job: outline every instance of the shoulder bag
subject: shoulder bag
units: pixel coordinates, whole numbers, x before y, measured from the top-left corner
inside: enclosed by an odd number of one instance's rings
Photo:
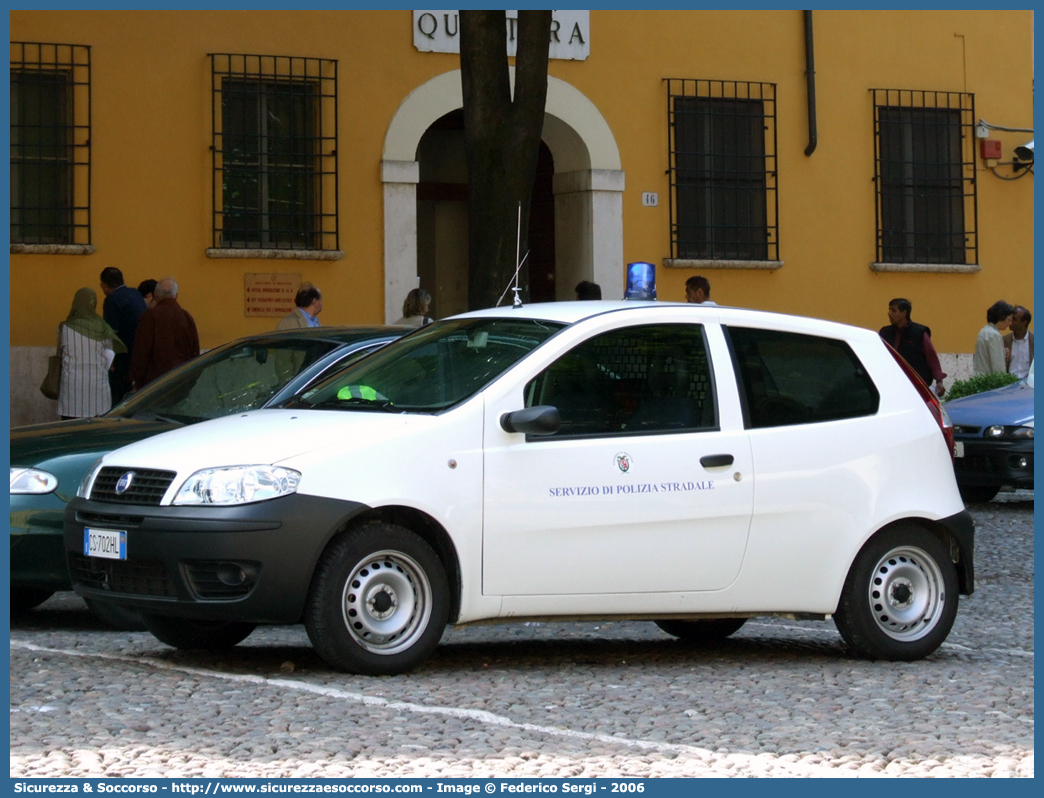
[[[61,379],[62,363],[61,344],[59,343],[56,353],[48,357],[48,368],[46,376],[40,386],[40,391],[46,398],[54,400],[58,399],[59,388]]]

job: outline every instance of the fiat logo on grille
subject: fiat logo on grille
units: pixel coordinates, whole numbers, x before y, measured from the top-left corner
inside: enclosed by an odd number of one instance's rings
[[[115,492],[117,495],[121,495],[127,491],[131,486],[135,475],[131,470],[121,475],[115,486]]]

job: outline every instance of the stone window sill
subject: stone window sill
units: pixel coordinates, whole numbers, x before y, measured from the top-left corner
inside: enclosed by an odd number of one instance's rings
[[[339,260],[346,256],[341,250],[290,250],[238,249],[231,247],[211,247],[207,252],[207,258],[257,258],[263,260]]]
[[[85,244],[10,244],[10,254],[71,255],[90,255],[95,253],[96,249],[93,245]]]
[[[875,272],[927,273],[947,273],[970,274],[980,272],[982,267],[978,264],[945,264],[923,263],[870,263],[870,269]]]
[[[783,261],[721,260],[683,259],[664,259],[663,263],[666,268],[703,269],[765,270],[778,270],[784,265]]]
[[[344,258],[344,252],[339,250],[268,249],[262,248],[208,248],[205,253],[207,258],[224,259],[275,259],[331,261]]]

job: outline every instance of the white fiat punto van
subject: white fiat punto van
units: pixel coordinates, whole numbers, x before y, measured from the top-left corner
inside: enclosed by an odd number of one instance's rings
[[[534,619],[646,619],[687,640],[720,640],[759,614],[833,620],[854,653],[871,658],[911,661],[933,653],[952,629],[960,594],[972,594],[974,525],[960,498],[952,467],[952,429],[936,397],[874,331],[824,321],[736,308],[635,301],[586,301],[478,311],[435,322],[389,345],[282,406],[193,425],[111,452],[88,474],[65,514],[65,546],[76,592],[137,608],[158,640],[182,649],[236,646],[260,623],[303,623],[317,652],[334,668],[362,674],[394,674],[417,666],[436,648],[447,624]]]

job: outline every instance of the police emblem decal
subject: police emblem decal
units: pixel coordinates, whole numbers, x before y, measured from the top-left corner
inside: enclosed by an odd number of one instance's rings
[[[630,456],[625,453],[618,453],[615,457],[615,462],[617,466],[622,473],[627,473],[630,469],[632,462]]]
[[[127,491],[131,487],[134,477],[134,472],[128,471],[121,475],[116,484],[114,490],[117,495],[121,495]]]

